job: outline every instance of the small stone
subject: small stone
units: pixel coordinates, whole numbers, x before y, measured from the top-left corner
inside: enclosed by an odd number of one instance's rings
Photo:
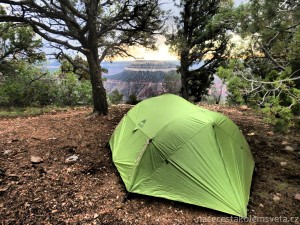
[[[275,201],[279,201],[280,199],[280,197],[276,195],[273,197],[274,202]]]
[[[241,109],[239,110],[245,111],[251,109],[249,107],[245,105],[241,105],[239,108]]]
[[[263,208],[265,206],[263,204],[259,204],[259,207]]]
[[[274,132],[273,131],[269,131],[268,133],[267,131],[267,135],[272,136],[274,135]]]
[[[283,166],[287,165],[287,162],[280,162],[280,165]]]
[[[38,164],[44,161],[43,160],[41,157],[35,156],[31,156],[31,162],[35,164]]]
[[[287,145],[290,144],[286,141],[282,141],[281,145]]]
[[[295,196],[295,199],[300,201],[300,194],[298,192]]]
[[[58,212],[58,210],[52,210],[51,212],[52,214]]]
[[[50,138],[47,139],[49,140],[56,140],[58,138],[54,137],[50,137]]]
[[[122,209],[123,208],[123,204],[121,202],[117,202],[115,205],[116,209]]]
[[[13,151],[11,150],[4,150],[3,154],[6,155],[11,153]]]
[[[78,156],[74,155],[73,155],[69,157],[64,161],[67,163],[74,162],[78,160]]]
[[[294,148],[290,146],[286,146],[285,149],[285,150],[293,152],[291,151],[294,151]]]
[[[95,213],[93,217],[95,220],[98,216],[99,218],[99,214]]]

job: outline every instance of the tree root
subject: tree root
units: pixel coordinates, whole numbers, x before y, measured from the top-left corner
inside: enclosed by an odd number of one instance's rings
[[[100,115],[98,111],[93,112],[91,115],[90,115],[85,118],[87,120],[93,119],[94,118]]]

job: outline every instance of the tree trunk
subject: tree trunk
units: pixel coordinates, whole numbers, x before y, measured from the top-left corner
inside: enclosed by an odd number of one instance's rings
[[[88,51],[86,55],[88,61],[90,74],[90,78],[92,86],[92,90],[94,109],[93,108],[94,113],[98,113],[101,115],[106,115],[108,112],[108,105],[106,96],[106,92],[101,79],[101,70],[99,58],[97,36],[97,21],[98,7],[99,1],[95,0],[90,0],[87,11],[88,19],[88,28],[89,32],[88,35],[87,42],[84,42]]]
[[[187,57],[188,57],[188,53],[183,52],[180,57],[180,61],[181,65],[180,67],[181,81],[181,95],[184,99],[189,100],[189,94],[188,85],[188,81],[187,81],[189,69]]]
[[[90,73],[90,78],[92,86],[92,90],[93,102],[94,107],[93,111],[98,113],[102,115],[106,115],[108,112],[108,106],[107,102],[106,93],[101,77],[101,70],[100,65],[98,62],[98,58],[93,57],[93,54],[88,54],[87,57]]]
[[[186,76],[183,76],[182,72],[181,74],[181,81],[182,85],[181,90],[181,95],[184,99],[189,100],[188,87],[187,83]]]

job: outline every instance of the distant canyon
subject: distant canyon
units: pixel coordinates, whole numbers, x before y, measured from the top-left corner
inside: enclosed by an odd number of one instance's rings
[[[105,78],[104,86],[108,94],[114,92],[112,91],[118,90],[123,96],[124,101],[128,100],[130,95],[134,95],[140,100],[151,97],[159,95],[165,93],[179,93],[180,88],[181,84],[180,80],[180,76],[177,72],[177,65],[171,62],[164,61],[148,60],[138,60],[133,62],[130,65],[126,66],[122,72],[114,75],[110,75],[104,76]]]

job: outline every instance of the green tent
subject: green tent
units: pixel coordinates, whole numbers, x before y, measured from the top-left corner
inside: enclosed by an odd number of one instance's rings
[[[132,108],[123,118],[115,130],[110,140],[113,161],[119,172],[128,192],[136,193],[164,198],[192,204],[213,209],[246,218],[254,162],[248,144],[237,126],[224,115],[201,108],[190,103],[177,95],[166,94],[161,96],[148,99],[141,102]]]

